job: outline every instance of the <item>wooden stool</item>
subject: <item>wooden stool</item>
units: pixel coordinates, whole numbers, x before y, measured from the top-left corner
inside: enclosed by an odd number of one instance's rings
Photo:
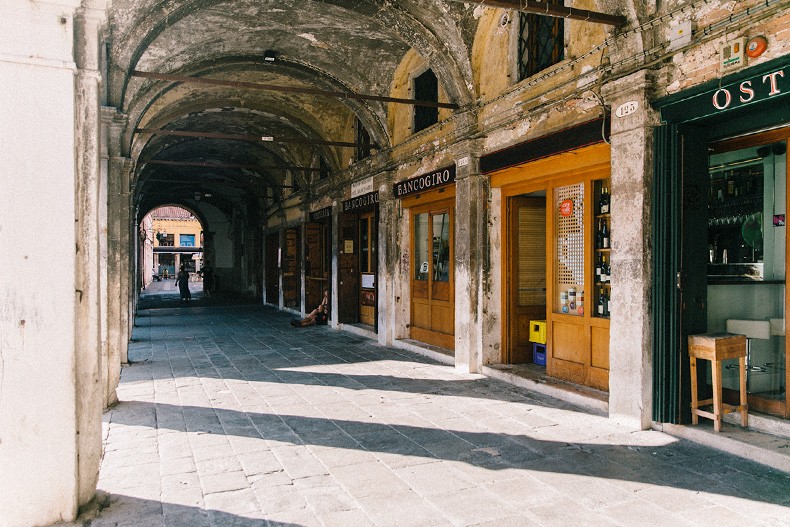
[[[714,420],[714,430],[720,433],[722,415],[740,410],[741,416],[741,423],[743,427],[748,426],[746,381],[746,336],[727,333],[710,334],[690,335],[688,339],[690,362],[691,386],[691,402],[692,424],[698,424],[698,415]],[[722,397],[721,360],[739,358],[739,378],[740,406],[734,406],[722,403]],[[712,370],[713,398],[699,401],[697,387],[697,359],[710,360]],[[698,407],[713,403],[713,412],[703,411]]]

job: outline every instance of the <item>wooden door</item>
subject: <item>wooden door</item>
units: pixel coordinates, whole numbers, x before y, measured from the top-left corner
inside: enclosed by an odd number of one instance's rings
[[[275,233],[267,236],[266,240],[266,302],[270,304],[279,305],[279,273],[280,269],[278,264],[280,247],[279,241],[280,233]]]
[[[359,220],[359,257],[360,279],[359,316],[361,323],[375,327],[376,295],[376,234],[375,213],[371,211],[361,214]]]
[[[283,284],[284,306],[293,309],[299,309],[301,304],[299,256],[299,233],[297,228],[286,229],[285,236],[285,246],[283,252]]]
[[[339,289],[338,293],[339,305],[339,323],[359,323],[359,259],[358,218],[357,214],[346,214],[339,215]]]
[[[510,247],[508,279],[510,309],[507,324],[509,335],[506,362],[513,364],[532,361],[532,348],[529,339],[529,325],[531,320],[546,320],[546,202],[544,197],[519,197],[511,198],[509,205],[509,225]]]
[[[307,223],[305,227],[305,270],[306,282],[305,286],[306,304],[305,309],[309,312],[322,302],[324,289],[329,287],[329,266],[327,258],[327,229],[324,223]]]
[[[412,297],[410,334],[413,339],[449,349],[454,349],[454,241],[453,237],[454,209],[451,202],[442,202],[431,206],[415,209],[411,216],[411,252],[413,256],[411,273]]]

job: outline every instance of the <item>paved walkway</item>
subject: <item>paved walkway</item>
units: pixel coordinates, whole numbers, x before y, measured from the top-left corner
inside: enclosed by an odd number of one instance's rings
[[[123,369],[118,405],[105,415],[105,451],[99,485],[106,506],[90,526],[276,526],[593,525],[790,525],[790,475],[653,431],[628,433],[608,419],[492,379],[455,373],[453,369],[408,352],[379,347],[371,341],[323,327],[296,329],[287,324],[290,317],[265,306],[187,307],[140,311],[127,367]]]

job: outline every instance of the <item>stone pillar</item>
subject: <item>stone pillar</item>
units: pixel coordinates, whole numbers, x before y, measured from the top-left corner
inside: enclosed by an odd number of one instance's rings
[[[657,117],[648,104],[648,94],[651,82],[646,71],[640,71],[604,86],[603,94],[608,105],[612,107],[611,148],[611,176],[612,240],[611,264],[612,306],[610,329],[610,344],[609,409],[610,417],[623,422],[636,430],[649,428],[651,424],[652,402],[652,366],[651,343],[652,339],[650,303],[651,277],[651,257],[649,240],[651,235],[651,204],[653,127],[657,122]],[[615,117],[614,110],[624,103],[632,101],[638,103],[638,111],[622,118]]]
[[[392,186],[387,178],[387,183],[380,185],[378,192],[379,198],[378,240],[377,255],[377,333],[379,345],[391,346],[395,338],[394,330],[396,326],[395,314],[400,304],[399,300],[400,296],[396,289],[403,279],[400,273],[400,253],[396,239],[399,220],[397,216],[397,201],[393,195]]]
[[[330,302],[330,317],[329,326],[334,329],[337,329],[339,322],[339,285],[340,281],[339,274],[339,258],[340,250],[339,245],[340,241],[339,226],[339,216],[342,212],[342,206],[338,201],[334,200],[332,204],[331,227],[331,278],[330,291],[331,295]],[[282,281],[280,284],[282,291]],[[282,310],[282,302],[280,307]]]
[[[101,416],[104,405],[102,379],[102,360],[100,314],[99,240],[100,124],[100,107],[101,77],[100,73],[101,39],[105,17],[104,10],[83,8],[78,11],[74,19],[76,72],[75,126],[76,175],[76,261],[75,286],[77,293],[75,305],[76,327],[76,371],[79,381],[77,385],[79,504],[84,504],[91,500],[95,492],[101,460]]]
[[[488,178],[480,174],[478,156],[466,155],[466,165],[457,167],[456,180],[455,243],[455,365],[457,370],[469,373],[481,372],[483,355],[483,343],[485,263],[487,259],[488,237],[488,199],[489,189]]]
[[[117,401],[116,391],[120,378],[121,364],[128,362],[129,267],[128,263],[129,255],[129,182],[133,168],[132,160],[122,156],[121,138],[127,123],[127,118],[119,113],[111,113],[112,109],[105,109],[105,118],[112,118],[109,123],[108,154],[109,158],[107,192],[108,228],[107,243],[107,339],[108,343],[106,398],[108,405]]]
[[[97,261],[95,239],[84,245],[83,228],[96,235],[97,166],[98,156],[95,143],[97,78],[90,57],[98,18],[88,13],[79,13],[76,34],[74,16],[81,3],[76,0],[0,2],[0,85],[4,87],[0,103],[0,183],[2,190],[0,212],[0,259],[4,267],[0,279],[0,511],[0,522],[5,527],[43,525],[75,519],[80,505],[93,494],[101,444],[94,431],[100,426],[101,405],[96,403],[98,329],[96,325],[98,300],[95,284],[84,276]],[[77,192],[85,188],[86,200]],[[87,256],[76,250],[92,251]]]
[[[108,159],[107,182],[107,264],[106,295],[107,323],[105,331],[107,343],[105,398],[106,405],[111,405],[117,401],[116,389],[120,379],[121,364],[126,360],[127,341],[123,332],[124,325],[122,321],[126,297],[122,296],[122,257],[124,253],[121,239],[123,230],[127,228],[120,215],[124,205],[122,194],[123,182],[127,180],[132,166],[131,160],[121,156],[121,137],[126,125],[126,118],[111,108],[103,108],[103,117],[108,130],[107,139]]]

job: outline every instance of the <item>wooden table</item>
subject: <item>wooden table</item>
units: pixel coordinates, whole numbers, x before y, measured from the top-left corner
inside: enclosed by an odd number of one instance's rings
[[[741,416],[741,426],[748,427],[748,413],[746,385],[746,336],[726,333],[690,335],[688,339],[690,362],[691,386],[691,402],[692,424],[698,424],[698,417],[702,416],[714,420],[714,430],[720,433],[722,415],[740,410]],[[735,406],[722,403],[722,380],[721,361],[735,358],[739,359],[739,379],[740,405]],[[713,399],[698,400],[697,374],[697,359],[710,360],[712,370]],[[702,411],[698,407],[712,403],[714,412]]]

